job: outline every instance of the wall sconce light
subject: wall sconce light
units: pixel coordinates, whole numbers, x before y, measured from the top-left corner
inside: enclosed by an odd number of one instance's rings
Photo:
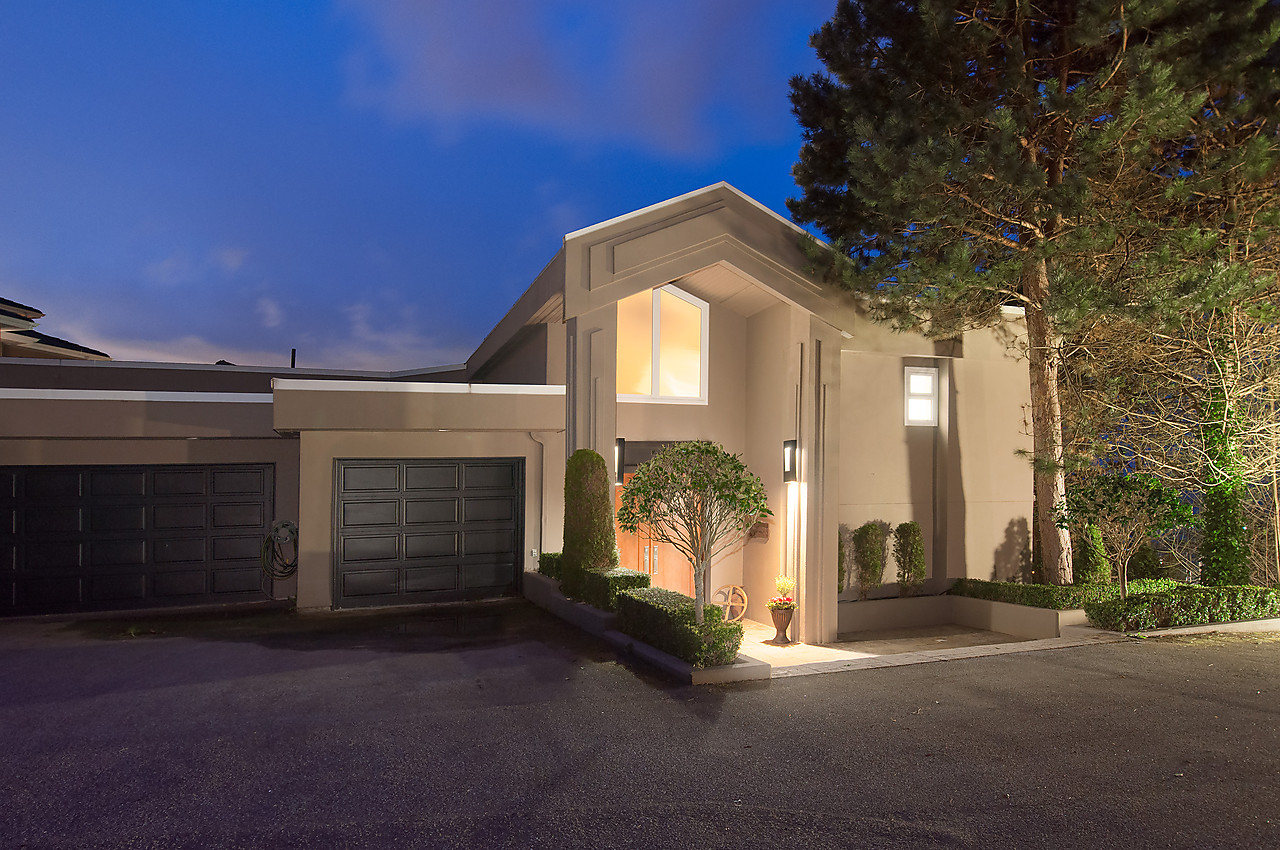
[[[783,481],[788,483],[797,481],[798,453],[798,440],[788,440],[783,442]]]
[[[625,447],[626,443],[625,439],[620,437],[615,440],[614,458],[615,470],[615,485],[621,487],[624,483]]]

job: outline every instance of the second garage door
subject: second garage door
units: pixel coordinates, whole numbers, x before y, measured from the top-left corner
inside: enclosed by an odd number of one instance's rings
[[[335,472],[335,570],[334,605],[338,608],[461,600],[505,595],[518,592],[523,540],[523,458],[452,459],[337,460]]]

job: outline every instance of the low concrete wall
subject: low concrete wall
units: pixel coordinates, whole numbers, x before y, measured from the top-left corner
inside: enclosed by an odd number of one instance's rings
[[[1088,625],[1084,611],[1079,609],[1062,611],[956,596],[938,596],[840,602],[838,628],[841,635],[865,631],[953,624],[1031,639],[1061,637],[1063,626]]]

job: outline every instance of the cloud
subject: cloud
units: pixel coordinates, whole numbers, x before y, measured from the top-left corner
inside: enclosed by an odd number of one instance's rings
[[[283,321],[283,312],[279,304],[275,300],[268,298],[260,298],[257,303],[257,309],[260,320],[263,326],[267,328],[275,328],[280,326]]]
[[[212,261],[226,271],[233,272],[240,270],[248,256],[248,251],[241,248],[222,248],[212,253]]]
[[[174,286],[191,280],[195,270],[188,256],[183,252],[175,252],[160,260],[147,264],[144,269],[144,276],[150,282],[164,286]]]
[[[375,106],[400,120],[426,119],[442,130],[494,121],[513,123],[572,140],[622,140],[669,154],[701,157],[716,149],[791,132],[793,123],[785,100],[788,70],[776,52],[765,0],[658,0],[637,4],[605,4],[575,0],[517,3],[506,0],[344,0],[343,4],[364,27],[368,38],[347,60],[349,94],[358,103]]]

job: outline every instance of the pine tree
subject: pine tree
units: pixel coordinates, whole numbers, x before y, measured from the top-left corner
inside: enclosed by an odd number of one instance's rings
[[[1280,36],[1272,0],[978,0],[965,4],[940,0],[841,1],[833,17],[811,39],[828,72],[792,80],[792,105],[806,138],[793,174],[804,195],[788,203],[796,221],[815,225],[831,240],[833,251],[814,254],[833,277],[866,297],[872,319],[943,338],[1000,321],[1001,306],[1016,305],[1025,309],[1032,409],[1035,490],[1044,566],[1050,582],[1071,583],[1070,538],[1052,519],[1065,500],[1063,419],[1058,384],[1063,339],[1083,322],[1111,314],[1162,322],[1217,304],[1259,285],[1249,259],[1268,248],[1253,235],[1253,222],[1269,213],[1248,194],[1249,183],[1264,180],[1275,159],[1275,72],[1266,55]]]

